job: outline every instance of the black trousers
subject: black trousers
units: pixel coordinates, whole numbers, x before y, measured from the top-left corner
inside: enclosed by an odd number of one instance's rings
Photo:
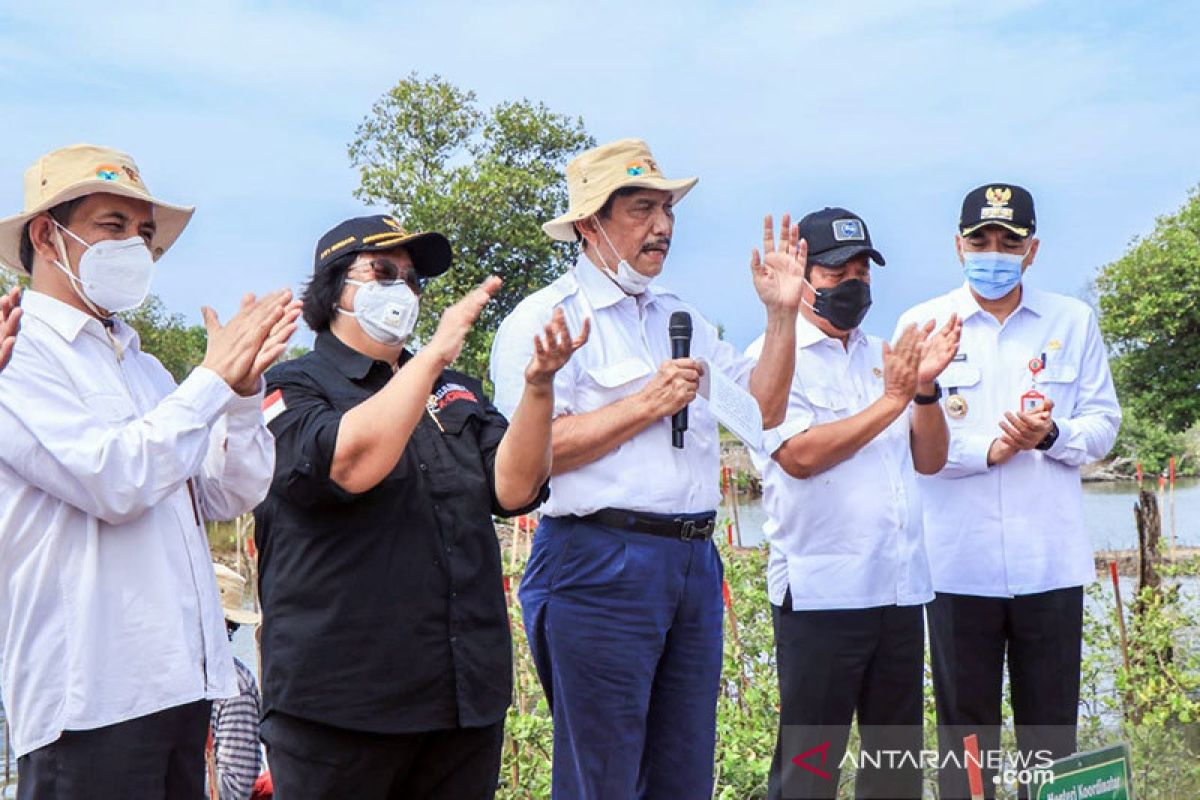
[[[789,594],[783,608],[773,607],[781,706],[780,726],[767,795],[773,800],[784,798],[835,798],[852,719],[857,714],[861,744],[855,787],[856,798],[920,798],[923,793],[919,751],[922,747],[924,651],[923,607],[919,606],[888,606],[851,610],[793,611]],[[901,752],[912,754],[906,762],[895,755]]]
[[[939,772],[940,797],[946,800],[970,797],[966,771],[947,764],[947,752],[962,753],[964,736],[977,734],[981,753],[999,751],[1004,663],[1007,657],[1012,706],[1018,750],[1037,767],[1040,759],[1065,757],[1075,751],[1080,682],[1083,594],[1081,586],[1010,598],[997,598],[939,593],[927,607],[930,633],[942,768]],[[994,770],[983,769],[983,782],[987,798],[994,797]]]
[[[198,800],[204,796],[205,766],[204,748],[206,743],[211,705],[210,701],[198,701],[113,725],[84,731],[67,731],[56,741],[18,759],[18,800],[159,800]]]
[[[464,728],[409,734],[375,734],[337,728],[271,711],[263,722],[262,736],[266,744],[276,800],[419,800],[474,800],[493,797],[497,788],[503,739],[503,720],[484,728]]]

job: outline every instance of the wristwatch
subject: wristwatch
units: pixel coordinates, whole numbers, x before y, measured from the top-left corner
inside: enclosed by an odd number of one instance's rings
[[[1036,449],[1042,451],[1047,451],[1054,445],[1059,435],[1059,429],[1056,423],[1052,421],[1052,426],[1050,430],[1043,439],[1043,440],[1036,445]]]
[[[935,380],[935,386],[934,393],[929,395],[916,394],[913,398],[913,402],[918,405],[930,405],[938,402],[942,396],[942,391],[939,383]]]

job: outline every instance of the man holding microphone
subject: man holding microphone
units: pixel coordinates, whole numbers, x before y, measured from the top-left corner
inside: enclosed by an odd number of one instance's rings
[[[542,228],[556,240],[581,242],[582,256],[568,273],[523,301],[502,324],[493,346],[491,368],[498,408],[508,413],[520,398],[520,374],[542,320],[560,308],[572,330],[591,319],[592,340],[556,375],[551,489],[520,592],[530,646],[555,719],[553,791],[558,798],[707,798],[711,796],[716,707],[722,656],[722,565],[711,539],[718,500],[718,423],[706,401],[692,404],[682,448],[673,446],[672,416],[694,402],[704,369],[717,371],[750,389],[767,427],[781,422],[793,367],[795,332],[806,247],[785,215],[778,245],[768,216],[762,258],[756,250],[751,263],[754,285],[767,311],[767,335],[759,364],[738,354],[696,310],[656,283],[670,249],[675,205],[697,181],[667,179],[643,141],[628,138],[587,151],[566,166],[571,208]],[[687,335],[681,311],[692,319],[691,358],[673,358],[670,327],[681,340]]]

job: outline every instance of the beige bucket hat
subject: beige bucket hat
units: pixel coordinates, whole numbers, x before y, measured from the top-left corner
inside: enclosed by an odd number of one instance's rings
[[[261,615],[257,612],[244,608],[244,602],[246,586],[246,580],[235,571],[219,563],[213,563],[225,619],[239,625],[258,625],[261,621]]]
[[[665,178],[645,141],[637,139],[622,139],[586,151],[570,161],[565,168],[570,203],[567,212],[542,226],[547,235],[559,241],[577,241],[574,224],[591,216],[600,210],[613,192],[625,186],[670,191],[676,204],[699,182],[696,177],[674,180]]]
[[[77,144],[53,151],[41,157],[24,174],[24,210],[20,213],[0,220],[0,265],[23,276],[25,272],[20,260],[20,242],[25,225],[32,217],[57,205],[93,193],[109,193],[147,201],[155,206],[156,232],[149,248],[156,260],[173,244],[190,220],[195,208],[169,204],[153,197],[143,182],[136,164],[129,155],[110,148],[88,144]]]

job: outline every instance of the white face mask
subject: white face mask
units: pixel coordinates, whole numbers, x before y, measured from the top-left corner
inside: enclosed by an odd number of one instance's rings
[[[102,309],[110,314],[135,309],[146,300],[155,272],[154,260],[144,240],[139,235],[123,240],[101,240],[91,245],[55,220],[56,229],[72,237],[86,248],[79,261],[78,278],[66,265],[66,249],[60,235],[57,242],[64,261],[51,261],[71,279],[74,290],[96,314],[103,316]]]
[[[347,278],[346,283],[359,287],[353,302],[354,312],[337,307],[336,311],[356,318],[363,331],[373,339],[387,346],[401,345],[409,338],[415,326],[419,310],[419,298],[406,283],[402,281],[386,285],[376,281],[364,282]]]
[[[615,271],[608,268],[607,261],[597,247],[597,253],[606,269],[606,274],[626,293],[632,295],[639,295],[645,292],[653,280],[653,276],[647,276],[633,269],[629,263],[623,258],[619,260]],[[619,253],[596,217],[596,224],[615,255],[619,256]]]

